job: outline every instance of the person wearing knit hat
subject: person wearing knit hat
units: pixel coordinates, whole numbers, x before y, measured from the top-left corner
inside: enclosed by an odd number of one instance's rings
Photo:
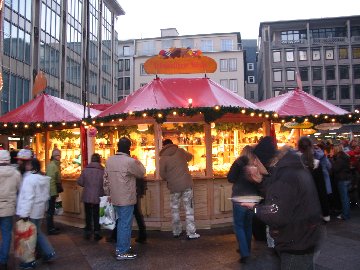
[[[265,167],[267,167],[272,158],[276,155],[277,151],[276,146],[274,143],[273,138],[270,136],[264,136],[254,148],[253,152],[258,158]]]
[[[17,167],[21,174],[24,174],[26,170],[25,168],[26,164],[28,164],[31,159],[32,159],[33,155],[31,151],[32,150],[27,149],[23,148],[25,149],[22,149],[18,152],[16,157],[17,161]]]
[[[13,216],[15,215],[17,196],[18,192],[20,188],[22,178],[20,172],[14,167],[10,165],[10,153],[6,150],[0,150],[0,187],[1,185],[0,194],[0,229],[1,233],[0,250],[0,269],[6,269],[8,260],[11,243],[12,232],[13,222]]]

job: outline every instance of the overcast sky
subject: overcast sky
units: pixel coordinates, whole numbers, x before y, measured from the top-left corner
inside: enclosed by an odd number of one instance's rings
[[[360,3],[356,0],[342,0],[338,1],[322,0],[301,0],[297,1],[285,0],[226,0],[216,1],[204,0],[182,1],[156,0],[117,0],[124,10],[126,14],[118,17],[115,28],[119,35],[119,40],[160,37],[160,29],[169,28],[176,28],[180,35],[188,35],[218,33],[236,32],[240,32],[242,39],[257,39],[259,26],[260,22],[271,21],[346,16],[360,15]]]

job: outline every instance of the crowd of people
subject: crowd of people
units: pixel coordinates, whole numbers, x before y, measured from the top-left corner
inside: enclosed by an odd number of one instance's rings
[[[331,216],[345,221],[350,218],[350,202],[359,203],[358,182],[360,174],[360,146],[354,143],[332,144],[312,141],[309,137],[300,137],[296,149],[286,146],[278,149],[272,137],[266,136],[254,146],[247,145],[232,165],[227,175],[228,180],[232,185],[232,198],[253,197],[263,198],[256,201],[233,200],[233,222],[240,255],[239,263],[246,263],[251,256],[251,245],[253,234],[253,220],[260,220],[267,232],[268,243],[272,243],[281,261],[281,269],[313,269],[314,258],[324,235],[325,224],[330,221]],[[62,191],[60,165],[61,151],[55,147],[45,173],[40,172],[40,163],[29,149],[21,149],[15,157],[6,150],[0,150],[0,223],[2,238],[0,250],[0,269],[7,269],[14,218],[31,221],[37,227],[37,258],[41,258],[46,262],[53,260],[56,256],[54,249],[41,228],[42,220],[45,216],[47,235],[55,235],[59,233],[59,229],[55,227],[54,218],[56,199]],[[83,170],[77,182],[83,188],[82,199],[85,211],[84,239],[89,240],[92,236],[95,241],[102,240],[99,212],[100,197],[105,195],[109,197],[117,216],[116,227],[108,241],[115,241],[115,256],[117,260],[129,260],[138,257],[131,248],[131,239],[133,220],[135,215],[139,231],[136,242],[145,243],[147,238],[145,223],[141,212],[140,199],[145,194],[146,186],[144,181],[145,169],[142,163],[130,155],[131,141],[128,137],[119,138],[117,152],[106,160],[106,164],[102,167],[100,154],[92,154],[91,161]],[[172,217],[172,233],[174,238],[179,238],[184,232],[189,240],[200,238],[195,226],[193,196],[193,180],[188,168],[188,162],[194,157],[190,153],[179,147],[169,139],[165,139],[160,153],[159,172],[162,179],[166,181],[170,194],[170,206]],[[20,261],[20,267],[27,269],[36,268],[36,261]],[[185,211],[185,231],[180,218],[180,206],[181,202]],[[11,164],[12,157],[17,163]]]

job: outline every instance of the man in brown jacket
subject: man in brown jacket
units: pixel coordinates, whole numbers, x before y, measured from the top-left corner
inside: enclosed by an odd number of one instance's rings
[[[140,161],[130,157],[130,152],[131,142],[128,138],[124,137],[118,141],[118,151],[115,155],[108,158],[105,169],[104,178],[104,190],[105,194],[110,196],[118,217],[117,226],[116,260],[122,260],[135,259],[137,255],[131,252],[130,248],[131,240],[131,235],[133,216],[134,206],[137,200],[136,187],[136,178],[143,178],[146,172],[145,168]]]
[[[189,171],[187,162],[191,160],[193,156],[173,143],[170,139],[163,140],[163,147],[160,153],[160,174],[161,178],[167,181],[167,185],[170,192],[170,204],[172,215],[172,227],[173,237],[178,238],[182,232],[182,225],[180,219],[180,215],[179,211],[180,207],[180,200],[182,200],[186,214],[186,227],[187,239],[196,239],[200,237],[196,230],[194,219],[193,196],[193,181]]]

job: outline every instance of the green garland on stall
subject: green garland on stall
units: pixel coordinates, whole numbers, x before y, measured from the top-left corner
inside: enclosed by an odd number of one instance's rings
[[[50,133],[50,137],[56,139],[61,140],[59,141],[64,141],[68,138],[69,139],[76,139],[80,138],[80,134],[75,134],[71,131],[67,130],[61,130],[57,131],[51,131]]]

